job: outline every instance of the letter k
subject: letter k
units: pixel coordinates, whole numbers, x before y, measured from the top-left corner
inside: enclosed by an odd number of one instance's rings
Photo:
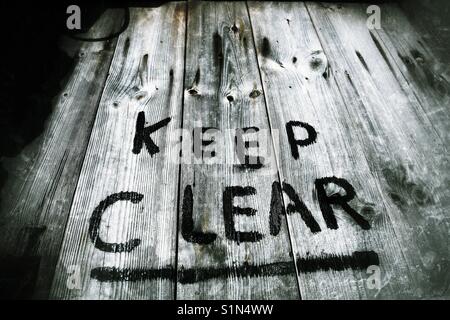
[[[139,154],[142,148],[144,142],[147,149],[151,156],[155,154],[160,152],[159,148],[153,141],[149,135],[167,125],[172,119],[169,117],[155,124],[145,127],[145,114],[142,110],[138,115],[136,126],[136,132],[135,134],[133,148],[132,152],[135,154]]]

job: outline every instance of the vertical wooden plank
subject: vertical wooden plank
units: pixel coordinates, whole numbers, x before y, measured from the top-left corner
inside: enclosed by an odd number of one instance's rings
[[[381,7],[382,17],[381,24],[382,28],[371,30],[370,34],[377,47],[390,66],[393,73],[404,89],[414,95],[420,104],[419,114],[428,119],[430,127],[433,127],[446,148],[450,140],[450,134],[448,129],[450,125],[450,114],[449,110],[450,96],[450,60],[445,49],[445,56],[440,52],[447,42],[442,41],[438,43],[439,39],[423,37],[423,29],[416,29],[409,21],[402,10],[396,4],[385,4]],[[361,16],[364,12],[355,7],[354,14]]]
[[[397,227],[391,217],[400,212],[382,190],[378,168],[373,162],[373,144],[381,143],[379,120],[368,114],[357,95],[350,96],[342,94],[342,90],[354,90],[346,79],[338,76],[340,61],[339,52],[328,53],[328,42],[339,48],[346,44],[336,36],[321,43],[316,31],[330,32],[330,26],[323,24],[313,25],[304,3],[264,3],[250,2],[249,7],[258,53],[272,126],[275,130],[290,121],[300,121],[311,125],[318,133],[316,142],[300,148],[298,158],[294,160],[291,146],[285,144],[280,146],[280,173],[283,179],[294,187],[320,227],[319,233],[308,227],[300,215],[289,215],[288,222],[291,229],[296,259],[320,257],[329,265],[328,271],[315,268],[314,272],[303,272],[301,267],[298,274],[301,294],[304,299],[362,299],[406,297],[415,295],[415,280],[409,269],[409,261],[404,258],[403,242],[396,237]],[[349,204],[363,220],[359,222],[338,206],[332,206],[338,225],[329,227],[324,216],[319,190],[315,185],[317,179],[333,176],[344,179],[354,187],[356,195]],[[348,191],[330,182],[325,187],[326,195],[344,196]],[[353,264],[347,268],[337,268],[330,256],[338,257],[342,260],[353,256]],[[375,285],[372,281],[370,265],[379,265],[381,281]],[[308,136],[303,128],[295,132],[298,139],[304,139]],[[364,252],[369,259],[362,259],[354,252]],[[280,142],[289,137],[284,132]],[[285,202],[289,203],[289,199],[285,194]]]
[[[117,40],[110,41],[81,44],[75,60],[75,67],[65,87],[55,99],[53,110],[46,124],[45,129],[41,136],[23,150],[15,159],[4,159],[9,175],[7,181],[1,192],[0,254],[1,264],[16,270],[26,269],[12,290],[3,287],[4,292],[8,291],[9,298],[22,297],[46,298],[48,295],[62,240],[65,226],[97,109]],[[119,27],[123,14],[123,10],[108,10],[85,36],[95,38]],[[9,273],[2,273],[3,283],[8,283]],[[30,288],[28,292],[22,292],[25,287]]]
[[[179,240],[177,298],[186,299],[282,299],[298,298],[298,291],[288,235],[284,218],[280,222],[279,235],[271,235],[269,225],[270,219],[272,183],[279,181],[271,141],[268,148],[270,152],[264,155],[265,159],[264,166],[260,168],[243,168],[235,155],[235,130],[241,128],[258,127],[261,131],[256,135],[259,143],[264,144],[269,127],[256,59],[251,30],[245,3],[241,2],[189,2],[183,128],[190,140],[183,137],[183,162],[181,175],[180,228]],[[216,128],[220,133],[209,133],[207,140],[213,135],[216,140],[207,150],[216,150],[216,157],[211,159],[187,155],[192,148],[192,132],[203,128]],[[246,214],[231,207],[250,208],[256,210]],[[242,187],[233,191],[242,196],[230,197],[231,187]],[[245,136],[245,140],[255,139],[255,134]],[[247,233],[237,235],[234,231]]]
[[[359,99],[364,108],[352,108],[352,112],[359,113],[364,109],[366,114],[360,117],[370,117],[378,132],[372,141],[368,138],[364,144],[366,157],[378,172],[383,192],[395,208],[391,208],[389,213],[410,272],[409,277],[414,280],[413,291],[409,293],[414,297],[439,297],[447,294],[449,253],[448,238],[448,220],[445,213],[448,206],[449,193],[448,184],[448,158],[444,141],[437,131],[440,126],[434,126],[430,122],[431,117],[424,112],[428,107],[426,101],[419,101],[413,91],[402,83],[401,79],[393,77],[395,66],[386,61],[367,27],[365,17],[360,13],[365,9],[352,4],[320,6],[313,3],[307,3],[308,8],[322,44],[331,61],[335,61],[334,68],[336,80],[341,84],[347,80],[353,92],[340,85],[345,101]]]
[[[120,36],[89,144],[72,207],[52,290],[52,298],[93,299],[167,299],[175,297],[171,271],[175,266],[176,210],[178,179],[178,164],[169,160],[177,151],[177,146],[171,142],[167,133],[180,126],[180,119],[185,31],[185,3],[171,3],[155,8],[132,8],[129,28]],[[153,272],[157,277],[143,279],[135,276]],[[76,275],[80,275],[80,286],[76,286]],[[153,149],[149,136],[155,145],[159,150]]]

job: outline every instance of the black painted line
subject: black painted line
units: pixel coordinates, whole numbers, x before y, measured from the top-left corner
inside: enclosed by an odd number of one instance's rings
[[[254,265],[246,263],[235,267],[207,268],[193,268],[185,269],[181,267],[176,270],[170,266],[158,269],[120,269],[113,267],[105,267],[95,268],[91,270],[91,278],[95,279],[101,282],[126,281],[134,282],[139,281],[159,279],[168,279],[174,281],[177,279],[180,284],[189,284],[218,278],[241,277],[275,276],[286,275],[296,275],[294,264],[290,261],[288,262],[278,262],[261,265]],[[373,265],[379,265],[379,258],[376,252],[372,251],[358,251],[350,255],[325,255],[317,257],[297,258],[297,268],[299,273],[309,273],[319,271],[341,271],[347,269],[360,270],[364,270]]]

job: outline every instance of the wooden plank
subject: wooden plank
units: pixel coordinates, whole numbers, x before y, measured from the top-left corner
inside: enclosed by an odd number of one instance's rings
[[[325,255],[348,256],[357,251],[376,251],[381,262],[382,278],[380,290],[370,289],[366,282],[368,278],[367,265],[359,270],[332,270],[325,270],[309,273],[298,273],[302,299],[347,299],[391,297],[404,281],[385,281],[391,276],[405,272],[405,263],[401,257],[401,252],[386,212],[387,204],[379,190],[377,179],[365,157],[360,143],[351,138],[354,119],[348,114],[339,92],[330,79],[333,75],[329,60],[325,54],[303,3],[265,4],[250,2],[249,6],[271,120],[272,128],[281,130],[283,137],[280,141],[288,139],[282,129],[285,123],[291,121],[305,122],[316,128],[319,134],[316,143],[300,149],[299,159],[293,159],[291,148],[288,144],[280,145],[280,173],[283,179],[293,186],[320,226],[320,232],[312,232],[300,215],[289,215],[288,220],[294,244],[295,257],[321,257]],[[342,210],[335,208],[339,229],[333,230],[328,228],[321,216],[321,210],[314,184],[316,179],[334,176],[345,179],[355,188],[358,197],[349,204],[372,225],[371,230],[364,230]],[[285,196],[285,202],[289,203],[289,198]],[[334,192],[340,192],[339,186]]]
[[[448,206],[448,164],[445,144],[430,122],[430,118],[424,112],[426,100],[421,103],[410,89],[398,78],[394,78],[392,69],[396,67],[387,62],[374,41],[366,24],[366,20],[361,13],[364,8],[350,4],[321,6],[313,3],[306,3],[327,57],[334,62],[331,66],[345,102],[360,100],[360,106],[351,108],[352,113],[359,116],[358,122],[367,124],[365,137],[361,137],[364,153],[379,179],[382,192],[388,204],[388,214],[394,228],[396,237],[402,247],[402,253],[408,264],[408,272],[404,274],[412,284],[412,290],[398,291],[397,296],[401,297],[408,296],[420,298],[440,297],[448,295],[448,220],[445,213]]]
[[[428,120],[429,126],[433,127],[446,147],[450,141],[450,134],[448,129],[450,125],[449,101],[450,85],[450,60],[447,55],[448,47],[444,56],[440,51],[440,46],[445,46],[445,40],[438,43],[438,39],[422,36],[423,29],[416,29],[409,21],[401,9],[396,4],[386,4],[381,7],[382,13],[382,28],[371,30],[371,36],[388,63],[392,67],[392,71],[406,92],[410,92],[415,95],[422,109],[417,112]],[[355,10],[355,14],[362,13]]]
[[[284,218],[281,222],[279,235],[271,235],[269,227],[272,183],[279,181],[271,141],[264,166],[258,169],[242,168],[235,157],[235,129],[253,127],[259,127],[258,142],[263,143],[262,133],[267,133],[269,126],[257,65],[250,24],[245,4],[241,2],[189,2],[189,10],[186,59],[185,94],[183,128],[191,137],[195,128],[210,127],[218,129],[222,134],[209,133],[207,140],[213,135],[216,141],[208,150],[216,150],[216,157],[211,159],[184,156],[181,173],[180,212],[177,299],[285,299],[298,298],[298,291],[288,235]],[[183,137],[183,151],[185,155],[192,149],[192,143]],[[252,208],[257,211],[245,214],[232,209],[233,205],[241,208]],[[231,187],[243,187],[234,190],[237,194],[241,192],[248,195],[239,197],[230,197]],[[245,140],[254,139],[255,135],[245,135]],[[239,235],[235,232],[248,232]],[[202,236],[197,233],[209,233]],[[259,233],[263,239],[254,234]]]
[[[0,255],[3,264],[9,267],[17,262],[22,266],[12,268],[11,271],[25,269],[27,276],[21,275],[18,284],[10,290],[4,287],[2,292],[8,292],[8,297],[46,298],[49,292],[73,195],[78,179],[101,94],[115,47],[116,41],[111,40],[106,42],[90,43],[82,43],[77,49],[74,69],[61,93],[55,98],[52,112],[46,123],[44,132],[21,152],[17,157],[3,161],[9,174],[8,179],[1,192]],[[103,15],[86,36],[95,38],[109,30],[116,28],[121,21],[122,10],[109,10]],[[3,281],[8,281],[9,274],[2,273]],[[29,288],[27,292],[23,292],[22,288]]]
[[[169,160],[177,151],[177,145],[171,142],[167,133],[180,126],[185,28],[185,3],[171,3],[155,8],[132,8],[129,28],[120,36],[94,126],[72,206],[52,289],[52,298],[91,299],[168,299],[174,297],[174,286],[170,272],[175,266],[175,259],[178,171],[179,165]],[[170,271],[164,276],[138,281],[132,276],[153,269]],[[157,128],[143,129],[159,123],[160,129],[148,133]],[[149,136],[160,151],[152,149]],[[80,276],[80,284],[77,289],[76,275]],[[160,123],[163,119],[170,122]]]
[[[450,48],[450,37],[448,17],[450,10],[450,4],[445,0],[424,1],[418,0],[404,0],[399,3],[399,7],[405,12],[408,22],[402,27],[407,27],[414,26],[414,30],[418,32],[415,36],[419,35],[420,41],[428,47],[432,51],[434,55],[438,56],[440,62],[448,64],[450,61],[448,56],[448,52]],[[394,6],[394,8],[393,12],[398,11],[397,7],[390,4],[384,4],[382,8],[387,8],[391,11]],[[386,11],[383,18],[384,22],[386,22]],[[400,19],[404,20],[405,16],[401,15]],[[388,16],[390,12],[387,12]]]
[[[319,233],[308,227],[300,215],[289,215],[288,220],[294,244],[295,258],[316,257],[328,262],[327,256],[349,257],[355,252],[375,252],[379,260],[381,271],[381,279],[379,288],[370,287],[368,266],[377,264],[376,257],[369,263],[357,260],[353,269],[335,270],[331,260],[329,270],[318,270],[309,273],[299,272],[298,276],[302,299],[332,299],[389,298],[404,294],[410,285],[409,280],[402,277],[409,272],[390,220],[390,205],[381,192],[377,174],[366,158],[363,143],[366,143],[359,118],[354,116],[347,105],[348,101],[343,100],[334,78],[334,59],[324,52],[308,13],[303,3],[265,3],[249,2],[249,9],[258,50],[258,58],[260,63],[272,126],[283,134],[281,141],[288,139],[282,128],[287,121],[303,121],[315,128],[318,133],[316,142],[299,149],[299,158],[294,160],[290,144],[280,144],[280,174],[298,193],[320,227]],[[365,230],[339,206],[333,207],[337,220],[337,229],[331,229],[324,220],[315,185],[316,179],[333,176],[344,179],[353,186],[357,195],[349,204],[371,225],[371,230]],[[329,183],[326,187],[326,192],[343,194],[342,188]],[[296,134],[303,140],[307,136],[300,129]],[[289,203],[289,198],[285,196],[285,202]]]

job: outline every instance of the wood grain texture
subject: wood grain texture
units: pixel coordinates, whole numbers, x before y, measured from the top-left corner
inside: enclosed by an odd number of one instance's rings
[[[250,24],[245,4],[241,2],[191,2],[189,8],[186,60],[185,93],[183,128],[190,134],[195,127],[215,127],[224,134],[209,150],[216,150],[218,161],[211,164],[202,163],[194,164],[187,163],[182,165],[180,198],[187,186],[192,186],[194,231],[217,234],[215,241],[207,245],[189,242],[180,233],[179,238],[178,259],[179,281],[177,285],[177,298],[184,299],[285,299],[298,298],[297,284],[294,274],[280,275],[262,274],[252,277],[248,274],[240,277],[236,269],[247,264],[256,267],[276,262],[293,263],[287,229],[283,218],[279,236],[270,236],[269,217],[272,183],[278,179],[271,143],[269,144],[270,156],[266,157],[265,166],[259,169],[241,169],[235,157],[234,131],[228,133],[228,129],[255,127],[267,133],[269,126],[257,65]],[[234,215],[236,231],[257,232],[263,235],[262,241],[250,242],[229,240],[226,235],[227,224],[224,220],[224,207],[230,204],[224,202],[224,188],[233,186],[252,187],[257,191],[254,195],[234,198],[234,206],[256,209],[254,216]],[[194,278],[202,278],[202,273],[210,273],[212,269],[228,268],[229,272],[223,272],[213,279],[191,283],[183,282],[185,270],[194,269]],[[183,148],[192,148],[183,140]]]
[[[444,116],[438,124],[423,110],[432,109],[434,105],[426,105],[430,100],[419,100],[414,93],[414,86],[399,77],[394,77],[396,66],[385,59],[382,52],[367,27],[363,7],[350,4],[321,6],[313,3],[306,4],[325,51],[332,62],[332,70],[346,102],[359,101],[359,107],[351,109],[352,113],[361,117],[355,124],[365,119],[367,132],[362,138],[364,153],[377,176],[382,192],[387,204],[387,212],[394,228],[396,237],[402,248],[402,253],[408,264],[408,272],[403,275],[413,284],[410,290],[396,292],[397,297],[409,296],[418,298],[429,297],[440,297],[448,295],[448,258],[449,254],[448,237],[448,219],[445,213],[448,207],[448,157],[445,144],[439,131],[446,122]],[[349,85],[346,89],[345,80]],[[386,53],[392,56],[393,52]]]
[[[396,6],[392,12],[398,12],[401,16],[399,21],[409,20],[407,26],[413,25],[414,29],[408,28],[408,33],[414,32],[413,37],[420,36],[420,41],[428,47],[434,54],[438,56],[441,63],[449,63],[448,52],[450,48],[450,36],[448,16],[450,12],[450,3],[445,0],[429,0],[425,1],[421,0],[404,0],[399,2],[400,12]],[[389,8],[390,5],[385,4],[382,8]],[[386,14],[384,20],[386,19]]]
[[[355,3],[290,2],[232,2],[194,1],[168,3],[155,8],[132,8],[130,26],[114,41],[76,44],[71,50],[78,53],[77,64],[63,91],[55,99],[54,109],[43,133],[16,158],[5,160],[10,177],[0,194],[0,271],[15,272],[20,279],[11,298],[32,294],[35,298],[78,299],[359,299],[450,298],[450,222],[447,212],[450,204],[449,123],[449,90],[448,43],[421,24],[412,24],[396,4],[381,3],[381,30],[367,27],[367,4]],[[338,227],[332,230],[327,224],[315,182],[321,178],[334,176],[347,180],[357,193],[349,205],[371,226],[363,228],[341,206],[333,205]],[[259,133],[242,134],[246,143],[257,139],[264,166],[242,167],[236,136],[244,128],[259,128]],[[305,122],[317,131],[317,141],[298,148],[298,159],[289,143],[286,124],[292,121]],[[357,263],[338,263],[362,251],[376,252],[380,265],[381,287],[370,286],[371,272]],[[95,25],[88,36],[104,35],[122,22],[123,10],[109,10]],[[306,219],[305,209],[293,213],[293,193],[305,204],[317,225]],[[323,189],[326,196],[342,197],[349,192],[330,182]],[[295,138],[306,139],[306,130],[295,127]],[[148,129],[159,122],[161,127],[149,134]],[[255,147],[243,152],[255,156]]]
[[[283,133],[279,141],[286,141],[286,133],[280,130],[287,121],[301,121],[312,125],[318,132],[317,142],[301,149],[298,161],[292,158],[290,146],[285,143],[280,145],[280,176],[294,187],[319,224],[321,231],[313,234],[299,215],[289,215],[288,222],[294,243],[294,253],[296,257],[331,255],[348,255],[356,251],[375,251],[379,255],[382,273],[382,290],[370,289],[366,282],[369,275],[366,270],[320,271],[298,275],[302,299],[363,299],[379,297],[389,298],[406,290],[411,283],[402,277],[407,268],[388,213],[389,204],[381,193],[377,175],[366,158],[360,137],[364,136],[359,118],[355,119],[342,97],[334,79],[334,62],[321,45],[304,3],[263,3],[249,2],[249,9],[256,40],[272,127]],[[324,222],[313,181],[320,178],[333,176],[346,179],[354,186],[357,197],[349,204],[371,224],[371,230],[364,230],[346,213],[339,207],[334,208],[338,223],[338,230],[328,229]],[[339,187],[331,184],[326,189],[330,194],[343,192]],[[304,137],[300,130],[297,135]]]
[[[24,149],[18,157],[4,161],[10,174],[8,181],[1,191],[0,255],[3,264],[12,264],[15,259],[26,268],[30,268],[28,274],[8,297],[13,298],[17,295],[24,297],[46,298],[48,296],[73,196],[75,190],[101,93],[103,88],[114,50],[116,41],[112,40],[107,42],[97,43],[86,43],[79,45],[74,69],[65,87],[55,99],[52,113],[47,121],[45,131],[31,144]],[[108,10],[88,32],[87,37],[94,37],[116,27],[121,22],[122,10]],[[31,287],[26,296],[20,291],[27,286]],[[34,267],[26,265],[33,260],[38,262]]]
[[[419,24],[412,25],[399,7],[394,4],[386,4],[382,7],[382,28],[371,31],[371,35],[378,46],[381,53],[385,53],[384,57],[389,65],[397,80],[404,90],[414,95],[421,107],[416,113],[422,117],[421,121],[435,129],[445,149],[449,145],[450,139],[449,126],[450,128],[450,59],[447,54],[450,45],[448,40],[430,36]],[[354,9],[355,18],[361,17],[362,10]],[[442,49],[446,49],[444,55]]]
[[[160,278],[153,280],[130,282],[124,277],[113,282],[102,282],[91,278],[91,269],[100,267],[135,268],[173,268],[175,264],[176,227],[178,175],[178,164],[169,160],[177,151],[177,145],[171,142],[167,133],[180,126],[181,115],[183,64],[185,33],[185,3],[171,3],[155,8],[132,9],[129,28],[120,35],[110,71],[102,97],[75,195],[52,289],[52,298],[93,299],[169,299],[174,297],[174,282],[169,279]],[[141,240],[140,245],[129,252],[104,252],[94,247],[88,232],[91,215],[100,202],[109,196],[121,192],[135,192],[143,195],[141,202],[120,201],[107,209],[101,220],[99,237],[105,242],[120,243],[136,238]],[[138,155],[132,152],[137,120],[139,112],[145,113],[145,127],[171,117],[169,124],[150,135],[159,148],[160,152],[151,156],[145,146]],[[66,285],[69,275],[67,271],[70,266],[80,267],[81,288],[70,290]]]

